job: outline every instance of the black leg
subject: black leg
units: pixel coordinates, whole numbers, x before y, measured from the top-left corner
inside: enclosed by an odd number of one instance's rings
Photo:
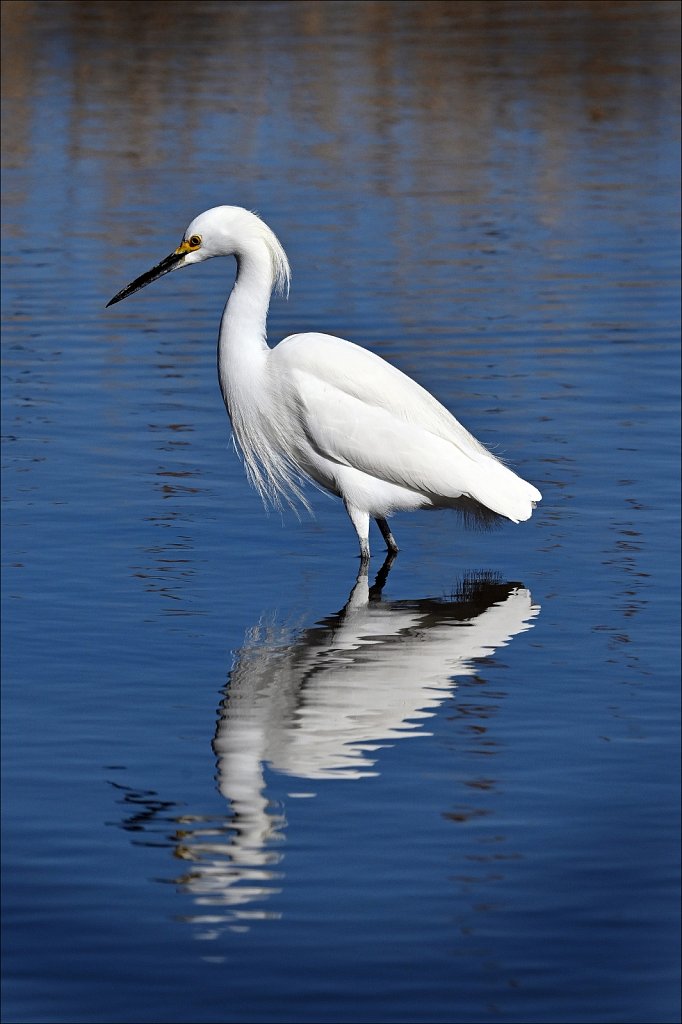
[[[383,538],[387,546],[388,551],[393,555],[397,554],[399,550],[398,546],[393,536],[387,521],[385,518],[377,517],[375,520],[379,528]]]

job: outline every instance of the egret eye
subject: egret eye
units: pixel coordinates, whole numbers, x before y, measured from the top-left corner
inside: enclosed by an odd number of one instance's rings
[[[190,237],[188,241],[192,248],[198,248],[201,244],[201,236],[195,234]]]

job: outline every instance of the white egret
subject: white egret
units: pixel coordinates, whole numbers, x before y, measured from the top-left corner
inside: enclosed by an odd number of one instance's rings
[[[425,389],[379,356],[348,341],[320,333],[293,334],[271,349],[266,341],[266,321],[272,290],[288,290],[290,270],[285,252],[271,229],[255,214],[239,207],[221,206],[202,213],[191,222],[178,249],[114,296],[110,306],[169,272],[218,256],[236,257],[236,279],[222,315],[218,346],[218,371],[220,387],[248,477],[265,502],[309,505],[300,487],[306,478],[341,498],[358,536],[362,563],[369,561],[369,521],[374,518],[391,553],[399,550],[386,519],[396,511],[452,507],[473,522],[488,524],[502,516],[516,523],[528,519],[541,494],[489,452]]]

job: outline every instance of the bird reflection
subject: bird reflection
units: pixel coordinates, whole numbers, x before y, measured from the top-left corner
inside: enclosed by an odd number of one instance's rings
[[[234,663],[221,707],[214,743],[220,790],[235,808],[252,814],[264,791],[262,766],[266,763],[279,772],[307,779],[337,778],[354,779],[375,774],[377,751],[388,743],[412,735],[424,735],[423,725],[454,687],[453,677],[475,673],[475,660],[491,654],[529,626],[538,609],[532,606],[529,592],[518,584],[503,584],[480,578],[466,581],[450,601],[410,600],[388,602],[380,600],[387,564],[370,590],[367,574],[360,574],[344,608],[292,639],[283,630],[258,624],[249,634]]]
[[[196,927],[196,939],[216,939],[224,929],[245,930],[255,920],[280,916],[267,902],[280,888],[286,819],[268,791],[269,770],[302,780],[356,780],[379,774],[380,750],[408,737],[426,736],[428,722],[454,690],[458,679],[478,674],[480,661],[532,626],[539,609],[521,583],[503,583],[486,573],[466,578],[449,599],[382,600],[382,591],[392,564],[389,557],[370,587],[367,571],[361,571],[342,610],[300,631],[262,620],[248,632],[245,643],[237,653],[220,703],[213,748],[216,757],[218,789],[229,805],[229,813],[194,815],[151,790],[138,790],[113,782],[126,813],[119,825],[130,833],[136,845],[169,847],[187,869],[171,881],[192,898],[196,909],[184,918]]]
[[[501,583],[486,575],[466,579],[448,601],[436,599],[385,601],[380,597],[392,562],[388,559],[371,587],[366,572],[360,572],[343,610],[292,636],[291,629],[261,622],[252,628],[235,659],[220,706],[214,741],[219,791],[230,804],[230,817],[222,823],[184,819],[175,855],[193,862],[191,870],[178,880],[200,905],[213,907],[210,913],[190,916],[193,922],[204,926],[203,938],[217,936],[221,924],[231,927],[254,918],[274,916],[263,909],[263,901],[277,891],[278,870],[286,823],[281,810],[271,804],[267,787],[267,768],[302,780],[359,779],[378,774],[379,750],[404,738],[427,735],[426,724],[455,687],[457,678],[476,673],[478,660],[490,656],[517,634],[529,629],[540,608],[532,604],[529,591],[518,583]]]

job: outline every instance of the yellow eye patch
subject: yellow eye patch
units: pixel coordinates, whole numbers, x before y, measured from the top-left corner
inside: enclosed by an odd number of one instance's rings
[[[192,235],[189,239],[185,239],[175,251],[175,255],[183,255],[199,248],[202,241],[201,235]]]

